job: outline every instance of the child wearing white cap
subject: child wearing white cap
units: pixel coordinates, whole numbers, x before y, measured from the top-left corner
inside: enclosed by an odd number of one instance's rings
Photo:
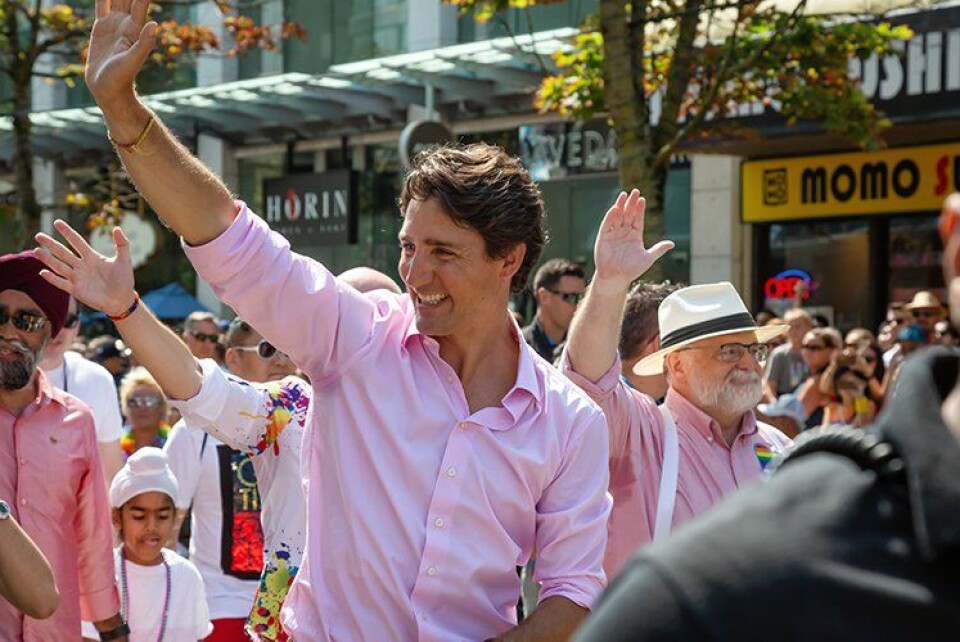
[[[112,520],[120,535],[121,545],[115,550],[115,568],[121,599],[121,614],[130,628],[129,642],[140,642],[201,640],[210,634],[213,628],[209,618],[202,579],[196,567],[189,561],[163,546],[173,527],[178,484],[168,465],[167,455],[156,447],[144,447],[132,455],[114,479],[109,490],[109,503],[112,510]],[[98,639],[97,633],[85,623],[84,638]]]

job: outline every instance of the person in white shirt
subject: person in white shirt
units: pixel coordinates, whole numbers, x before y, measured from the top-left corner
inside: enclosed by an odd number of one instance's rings
[[[144,447],[131,456],[111,484],[109,495],[113,523],[120,536],[121,544],[115,551],[116,576],[121,600],[121,614],[130,630],[129,642],[153,642],[157,640],[195,641],[205,639],[212,631],[200,573],[192,563],[163,546],[173,527],[175,514],[174,498],[178,493],[178,486],[165,453],[158,448]],[[84,638],[99,639],[91,625],[85,623]]]
[[[71,295],[66,321],[60,333],[49,342],[39,365],[52,385],[77,397],[89,406],[94,417],[100,460],[107,486],[125,462],[120,443],[122,424],[117,391],[112,376],[105,368],[68,349],[78,337],[80,326],[77,301]]]

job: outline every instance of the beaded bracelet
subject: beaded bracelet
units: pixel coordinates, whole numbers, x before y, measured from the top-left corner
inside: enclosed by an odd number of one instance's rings
[[[116,322],[123,320],[129,317],[138,308],[140,301],[139,293],[135,292],[135,297],[133,302],[129,308],[118,316],[107,315],[110,320]]]

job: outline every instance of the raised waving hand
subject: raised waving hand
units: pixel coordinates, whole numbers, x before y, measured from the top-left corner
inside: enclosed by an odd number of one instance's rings
[[[619,287],[625,287],[641,276],[659,259],[674,247],[673,241],[660,241],[648,249],[644,244],[645,202],[638,190],[634,189],[629,194],[622,192],[604,217],[599,230],[595,246],[596,282],[608,282]]]
[[[41,275],[45,280],[76,297],[80,302],[112,316],[119,316],[134,302],[134,276],[130,253],[129,242],[120,228],[114,228],[113,233],[115,256],[107,257],[95,251],[82,236],[61,219],[53,223],[55,228],[65,239],[70,248],[44,233],[36,235],[36,240],[40,247],[36,254],[50,270],[41,270]]]
[[[133,91],[135,77],[146,60],[155,44],[156,22],[147,21],[150,0],[96,0],[96,20],[92,29],[85,75],[85,80],[91,92],[101,105]]]

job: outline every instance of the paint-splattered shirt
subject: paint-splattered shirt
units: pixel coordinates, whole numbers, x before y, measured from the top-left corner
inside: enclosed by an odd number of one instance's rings
[[[305,539],[305,509],[300,462],[302,441],[312,389],[304,380],[294,377],[263,384],[252,384],[223,372],[213,360],[202,360],[203,381],[200,392],[189,401],[173,401],[189,427],[202,429],[233,448],[250,454],[258,481],[264,542],[264,565],[259,586],[248,621],[248,631],[255,640],[285,640],[279,621],[280,608],[301,564]]]

